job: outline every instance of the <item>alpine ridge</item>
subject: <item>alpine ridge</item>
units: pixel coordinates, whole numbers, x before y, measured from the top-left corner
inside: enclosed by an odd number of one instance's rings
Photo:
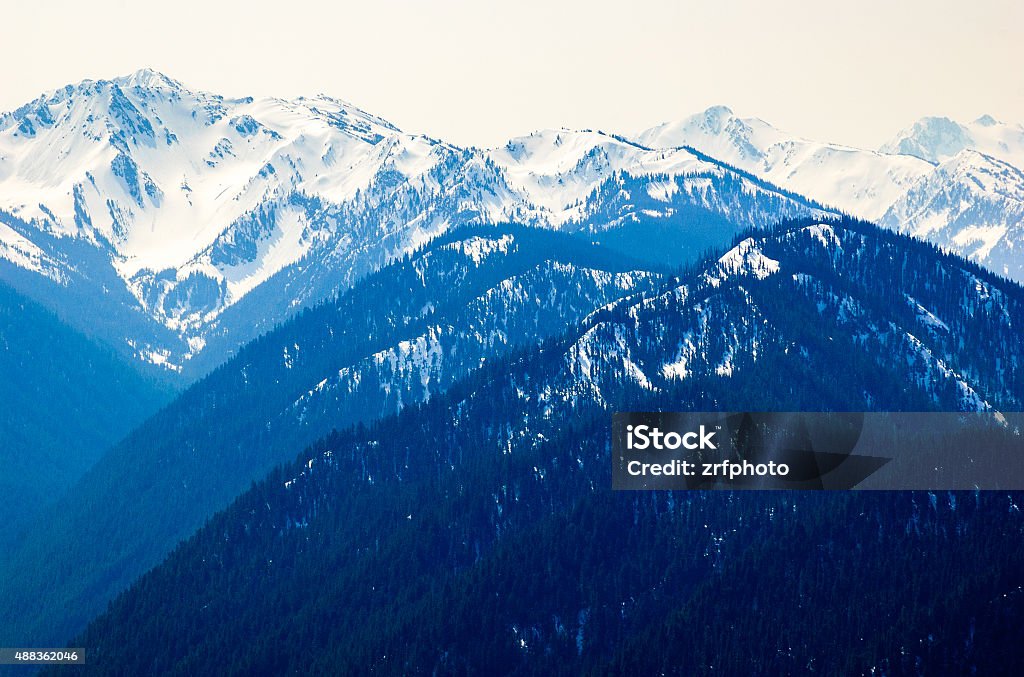
[[[543,130],[492,149],[461,148],[421,134],[409,133],[349,103],[323,95],[295,100],[232,98],[193,90],[166,76],[145,68],[128,76],[64,86],[0,117],[0,278],[119,352],[190,382],[214,368],[241,346],[310,305],[345,291],[362,278],[450,229],[469,224],[513,223],[580,234],[637,258],[657,258],[673,242],[673,266],[697,259],[703,252],[726,244],[741,228],[769,226],[781,219],[849,213],[925,238],[1019,280],[1021,177],[1014,128],[984,117],[936,151],[920,151],[934,135],[911,130],[880,152],[804,140],[721,107],[629,137],[595,130]]]
[[[789,189],[854,215],[929,241],[978,262],[1011,279],[1024,280],[1020,252],[1024,246],[1020,197],[1024,187],[1024,126],[1001,123],[986,115],[966,126],[944,118],[924,118],[875,151],[813,141],[787,134],[756,118],[741,118],[722,105],[680,120],[656,126],[636,135],[639,142],[652,147],[691,146]]]

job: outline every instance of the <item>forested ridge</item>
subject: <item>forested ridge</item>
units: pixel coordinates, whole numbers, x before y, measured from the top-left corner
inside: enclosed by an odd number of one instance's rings
[[[0,607],[12,610],[6,623],[0,625],[0,642],[15,643],[25,636],[57,643],[78,630],[118,592],[257,479],[333,428],[375,419],[438,393],[480,365],[518,347],[535,344],[621,296],[658,287],[661,273],[633,270],[641,264],[567,235],[511,226],[468,229],[447,235],[363,281],[357,288],[309,310],[245,347],[236,357],[193,386],[111,449],[37,521],[26,540],[0,560],[0,574],[9,584],[0,587]]]
[[[580,673],[870,674],[872,667],[893,674],[964,671],[998,675],[1016,664],[1021,613],[1020,495],[988,492],[844,494],[610,493],[606,412],[581,410],[569,425],[536,419],[530,433],[502,444],[502,419],[485,414],[505,405],[482,380],[468,403],[456,392],[379,425],[332,436],[259,483],[135,585],[71,644],[89,647],[96,672],[190,674],[212,667],[223,673],[537,674]],[[725,406],[766,399],[757,380],[743,387],[731,382]],[[452,406],[484,428],[451,424]],[[813,406],[812,401],[777,401],[779,407]],[[648,408],[665,402],[637,401],[621,405]],[[674,393],[706,407],[698,393]]]
[[[137,370],[134,365],[110,349],[77,332],[52,313],[0,281],[0,399],[6,412],[0,419],[0,492],[6,507],[0,526],[0,559],[34,517],[86,471],[104,451],[172,397],[172,389]]]
[[[1021,318],[1021,289],[926,246],[855,223],[834,223],[829,232],[798,222],[739,248],[749,268],[736,270],[730,257],[686,271],[671,285],[612,304],[560,335],[510,353],[461,378],[448,391],[373,423],[330,434],[256,484],[124,593],[71,644],[90,648],[90,669],[98,674],[290,673],[467,674],[715,674],[1011,674],[1021,658],[1021,494],[1001,492],[881,493],[611,493],[608,431],[613,410],[918,411],[1017,406],[1021,400],[1019,345],[1010,339]],[[701,337],[700,355],[682,380],[658,376],[651,366],[664,363],[713,309],[717,323]],[[962,327],[989,336],[988,360],[972,353]]]

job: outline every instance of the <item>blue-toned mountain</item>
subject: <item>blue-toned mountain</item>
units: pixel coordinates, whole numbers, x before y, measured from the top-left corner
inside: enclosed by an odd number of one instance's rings
[[[0,399],[5,407],[0,426],[0,549],[7,550],[28,522],[72,484],[112,445],[172,397],[171,387],[140,374],[136,363],[128,361],[69,327],[53,314],[0,282]]]
[[[44,519],[48,535],[23,544],[7,561],[8,591],[1,604],[16,611],[8,636],[26,633],[59,641],[78,628],[113,595],[267,471],[331,429],[391,416],[418,421],[423,401],[439,426],[412,454],[420,471],[445,476],[470,456],[486,464],[493,449],[539,449],[580,420],[599,442],[610,412],[621,408],[1015,410],[1024,396],[1018,328],[1024,320],[1022,288],[931,246],[860,222],[810,220],[746,232],[728,249],[671,278],[573,236],[534,229],[481,226],[456,231],[371,276],[337,299],[305,313],[251,344],[117,446]],[[373,483],[405,474],[389,461],[359,479]],[[453,427],[479,443],[476,449],[439,442]],[[603,443],[594,449],[590,468],[608,468]],[[76,534],[76,550],[61,549],[62,534]],[[555,459],[542,466],[531,460],[539,477],[554,470]]]
[[[177,543],[274,466],[293,458],[297,450],[333,430],[386,416],[440,394],[461,379],[514,350],[538,345],[622,297],[659,288],[663,275],[573,236],[532,228],[480,226],[452,232],[361,281],[347,293],[305,312],[249,345],[113,447],[57,504],[37,521],[37,534],[8,554],[4,573],[12,581],[0,591],[0,607],[12,610],[0,630],[9,642],[21,632],[58,642],[100,610],[110,596],[158,561]],[[75,548],[63,547],[65,537],[75,542]]]
[[[610,491],[610,413],[620,410],[980,410],[1019,407],[1024,394],[1018,326],[1024,319],[1024,290],[934,247],[854,221],[805,221],[743,235],[731,248],[663,284],[611,303],[538,346],[527,346],[464,376],[446,392],[388,418],[328,436],[251,488],[115,601],[73,644],[93,647],[88,671],[184,674],[213,669],[225,673],[574,674],[594,672],[743,673],[858,673],[874,669],[1001,672],[1020,659],[1020,644],[1004,640],[1024,612],[1020,602],[1019,496],[1002,494],[756,494]],[[879,628],[878,614],[902,619]],[[169,638],[154,651],[149,637]]]

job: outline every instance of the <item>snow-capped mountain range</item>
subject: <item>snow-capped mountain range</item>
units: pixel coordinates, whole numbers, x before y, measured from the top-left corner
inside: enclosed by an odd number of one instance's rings
[[[980,263],[998,273],[1019,281],[1024,280],[1024,260],[1019,253],[1024,243],[1024,173],[1024,126],[1001,123],[986,115],[967,126],[942,118],[925,118],[904,131],[877,152],[798,138],[786,134],[759,119],[737,117],[726,107],[713,107],[703,113],[648,129],[637,136],[638,142],[651,147],[693,146],[778,185],[836,207],[845,212],[927,240]]]
[[[768,226],[780,219],[845,211],[926,238],[1018,280],[1023,279],[1024,175],[1019,168],[1024,130],[983,118],[955,133],[924,120],[878,152],[804,140],[720,107],[628,137],[590,130],[545,130],[488,150],[460,147],[406,131],[345,102],[325,96],[294,99],[232,99],[193,90],[148,68],[123,78],[84,82],[51,92],[0,118],[0,277],[52,308],[75,325],[144,360],[178,371],[192,364],[198,373],[215,365],[234,349],[300,309],[344,290],[371,271],[460,224],[512,222],[591,235],[667,227],[686,234],[696,220],[717,230],[694,238],[693,250],[727,242],[740,228]]]
[[[931,165],[917,157],[893,156],[835,144],[817,142],[790,135],[759,119],[737,117],[728,107],[716,106],[681,120],[656,126],[637,135],[638,143],[654,148],[690,146],[803,195],[809,196],[859,217],[874,220],[881,218],[891,204],[915,182],[930,171]]]

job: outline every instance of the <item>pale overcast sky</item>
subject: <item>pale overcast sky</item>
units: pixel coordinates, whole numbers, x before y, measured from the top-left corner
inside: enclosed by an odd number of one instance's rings
[[[148,65],[197,88],[234,96],[331,94],[388,119],[401,127],[467,145],[490,146],[537,128],[566,126],[630,132],[722,102],[742,115],[760,117],[789,132],[873,148],[922,115],[944,115],[967,121],[987,112],[1000,119],[1024,123],[1024,3],[1019,0],[869,0],[833,2],[826,0],[633,0],[629,2],[536,0],[497,3],[486,0],[367,0],[363,2],[185,1],[152,3],[111,0],[45,2],[8,3],[0,18],[0,51],[3,55],[0,110],[10,110],[50,89],[87,78],[113,77]]]

